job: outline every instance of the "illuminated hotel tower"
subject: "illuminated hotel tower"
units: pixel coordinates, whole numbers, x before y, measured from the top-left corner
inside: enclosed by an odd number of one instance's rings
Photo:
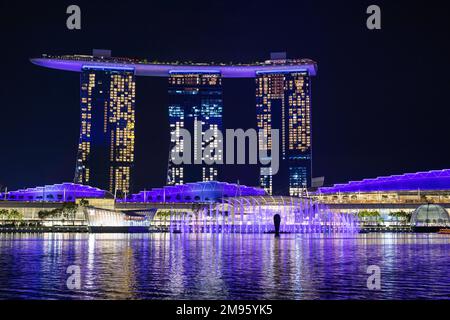
[[[135,121],[135,77],[133,68],[83,66],[81,73],[81,128],[74,182],[94,186],[111,192],[121,196],[130,192],[131,173],[134,157]]]
[[[310,77],[307,71],[292,71],[286,72],[273,70],[275,71],[261,71],[256,73],[256,93],[257,127],[265,132],[268,138],[267,146],[270,151],[272,143],[270,129],[278,129],[280,137],[280,168],[276,175],[270,175],[270,168],[261,168],[260,177],[260,185],[270,194],[288,194],[292,196],[300,196],[305,188],[310,186],[312,166],[311,161],[311,122]],[[265,145],[260,143],[260,151]]]
[[[207,145],[214,144],[210,147],[216,147],[221,143],[220,138],[212,138],[208,141],[203,141],[206,130],[211,129],[215,132],[222,129],[222,110],[223,106],[222,95],[222,81],[221,74],[216,72],[170,72],[168,79],[169,83],[168,93],[169,95],[169,121],[171,135],[174,131],[178,138],[181,127],[187,130],[191,133],[191,158],[193,163],[194,156],[202,160],[202,164],[185,164],[177,165],[172,161],[171,154],[169,154],[167,181],[167,185],[177,185],[189,182],[206,181],[218,180],[219,173],[218,164],[208,165],[204,163],[202,154],[195,154],[200,149],[197,143],[201,141],[201,150],[203,151]],[[177,154],[184,152],[185,145],[181,138],[178,143],[171,136],[171,148],[176,147]],[[222,161],[223,153],[212,154],[212,160],[218,161]],[[195,120],[202,124],[201,131],[198,125],[194,126]]]

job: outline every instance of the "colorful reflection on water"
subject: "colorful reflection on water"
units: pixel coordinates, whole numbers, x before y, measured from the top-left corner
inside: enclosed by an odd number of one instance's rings
[[[285,234],[277,239],[269,234],[156,234],[4,234],[0,235],[0,298],[5,299],[350,299],[445,299],[450,297],[450,278],[448,274],[450,239],[449,235],[427,234],[369,234],[327,235]],[[368,265],[378,265],[381,269],[381,291],[367,290]],[[81,290],[67,290],[66,281],[69,276],[66,271],[70,265],[78,265],[81,269]]]

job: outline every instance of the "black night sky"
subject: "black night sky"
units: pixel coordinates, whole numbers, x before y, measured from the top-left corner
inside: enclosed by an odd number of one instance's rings
[[[450,85],[450,12],[441,1],[280,1],[130,1],[107,1],[39,1],[32,4],[20,1],[1,1],[0,31],[2,40],[1,61],[0,185],[12,189],[73,180],[79,129],[79,74],[41,68],[31,64],[28,59],[43,54],[90,54],[93,48],[111,49],[114,56],[139,57],[162,61],[182,61],[249,62],[267,59],[271,51],[286,51],[289,58],[310,58],[318,62],[319,72],[312,82],[313,100],[313,176],[325,176],[325,183],[329,184],[375,176],[446,168],[450,167],[449,129]],[[160,186],[164,183],[168,152],[167,86],[164,78],[138,78],[136,111],[137,127],[136,171],[134,190]],[[255,128],[254,79],[239,80],[227,79],[224,83],[224,127],[229,128]],[[72,4],[80,5],[82,13],[82,30],[74,31],[66,29],[66,7]],[[371,31],[366,28],[366,8],[372,4],[380,5],[382,12],[382,30]],[[250,184],[257,184],[251,170],[240,168],[227,180]]]

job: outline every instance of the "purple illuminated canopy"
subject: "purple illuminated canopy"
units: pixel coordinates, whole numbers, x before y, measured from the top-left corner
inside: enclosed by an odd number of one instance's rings
[[[63,184],[58,184],[22,189],[5,193],[0,193],[0,200],[17,201],[28,201],[33,202],[38,201],[61,202],[72,202],[77,199],[86,198],[112,198],[112,196],[109,192],[90,186],[71,183],[61,183]]]
[[[185,72],[200,73],[204,72],[213,73],[220,73],[223,78],[253,78],[258,73],[306,72],[312,76],[316,75],[317,65],[313,60],[307,59],[301,59],[277,61],[270,61],[252,64],[219,64],[197,63],[171,63],[149,62],[142,60],[123,58],[100,57],[74,55],[70,56],[47,56],[31,59],[31,63],[48,68],[77,72],[81,72],[84,68],[123,69],[134,70],[135,75],[140,76],[166,77],[175,72]]]
[[[265,195],[264,189],[222,182],[212,181],[208,182],[187,183],[183,185],[169,186],[161,188],[157,188],[147,191],[142,191],[137,194],[131,195],[127,198],[126,202],[177,202],[181,203],[192,202],[215,202],[225,198],[244,196],[261,196]]]
[[[265,195],[265,191],[260,188],[214,181],[206,182],[188,183],[183,185],[171,186],[167,186],[153,189],[128,196],[126,200],[116,199],[120,202],[178,202],[182,203],[195,202],[214,202],[224,198],[246,196],[261,196]],[[113,195],[107,191],[90,186],[71,183],[58,184],[22,189],[5,193],[0,193],[0,200],[17,201],[25,201],[34,202],[38,201],[59,202],[73,202],[77,199],[90,198],[113,198]]]
[[[450,169],[445,169],[443,170],[434,170],[426,172],[409,173],[401,175],[384,176],[371,179],[366,179],[359,181],[351,181],[345,184],[336,184],[332,187],[327,187],[319,188],[319,193],[359,192],[396,191],[432,190],[450,190]]]

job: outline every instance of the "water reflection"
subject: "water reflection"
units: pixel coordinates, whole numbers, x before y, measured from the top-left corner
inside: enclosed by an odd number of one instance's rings
[[[31,299],[243,299],[423,299],[449,298],[450,294],[450,279],[448,275],[450,236],[435,234],[366,234],[341,236],[313,235],[283,235],[278,240],[272,235],[230,234],[68,234],[16,235],[4,234],[0,236],[0,298]],[[367,276],[366,270],[368,265],[379,265],[382,273],[382,291],[369,291],[366,286]],[[66,270],[69,265],[81,266],[81,290],[68,290],[66,286],[67,275]]]

